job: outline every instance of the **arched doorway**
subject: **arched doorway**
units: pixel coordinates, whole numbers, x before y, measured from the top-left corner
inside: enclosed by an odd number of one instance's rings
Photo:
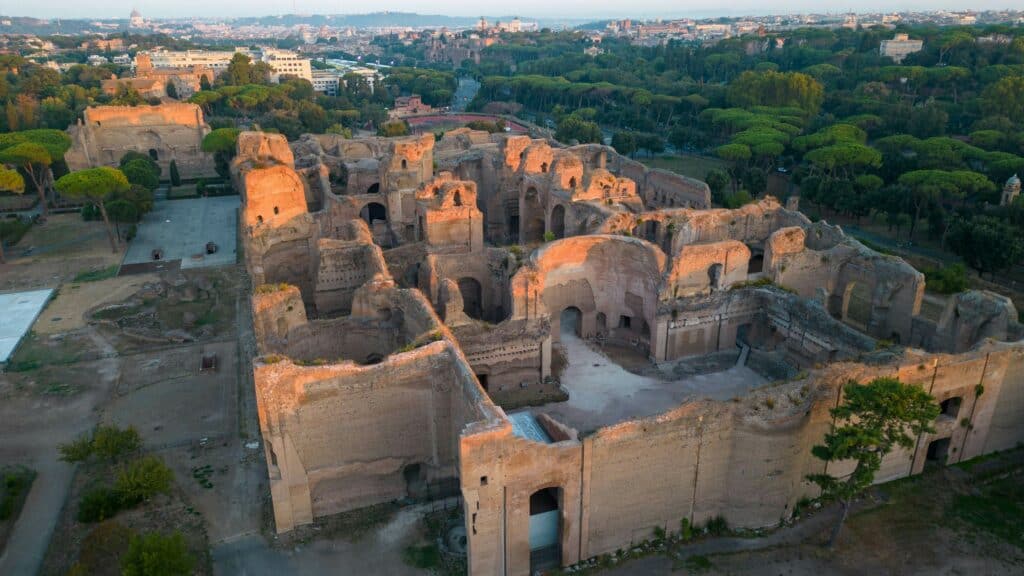
[[[723,269],[723,265],[719,263],[715,263],[710,266],[708,270],[709,285],[712,290],[717,290],[721,288],[721,282]]]
[[[407,496],[413,499],[420,499],[426,495],[426,482],[423,467],[419,462],[405,466],[403,469],[403,477],[405,481]]]
[[[371,202],[364,206],[360,213],[360,218],[367,222],[367,223],[372,229],[373,222],[378,220],[383,221],[387,221],[387,210],[382,204],[375,202]]]
[[[561,565],[561,519],[562,489],[555,487],[549,487],[534,492],[530,497],[529,537],[531,560],[531,573],[541,570],[557,567]]]
[[[506,205],[506,219],[509,242],[512,244],[516,244],[519,242],[520,222],[518,202]]]
[[[566,308],[561,312],[560,319],[560,330],[561,334],[571,334],[581,338],[582,334],[582,314],[579,308],[571,306]]]
[[[520,236],[521,241],[527,243],[539,242],[544,238],[545,227],[544,216],[545,212],[540,202],[539,194],[536,188],[530,187],[526,192],[522,208],[518,215],[523,227]]]
[[[551,218],[551,229],[556,239],[561,239],[565,237],[565,208],[559,204],[552,209]]]
[[[866,331],[870,319],[871,307],[871,293],[870,288],[863,283],[859,282],[851,282],[846,287],[843,293],[841,320]]]
[[[480,283],[474,278],[466,277],[460,279],[457,284],[463,300],[463,311],[470,317],[476,319],[482,319],[483,314],[482,297],[482,288]]]

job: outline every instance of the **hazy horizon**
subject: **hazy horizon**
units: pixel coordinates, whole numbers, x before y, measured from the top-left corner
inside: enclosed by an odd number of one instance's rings
[[[556,5],[540,0],[524,0],[509,8],[481,10],[481,4],[464,0],[453,0],[443,3],[420,0],[403,0],[369,8],[363,5],[356,9],[349,8],[347,2],[324,0],[257,0],[247,3],[242,7],[236,4],[212,6],[199,0],[180,0],[172,3],[119,0],[104,3],[101,8],[68,0],[57,0],[28,7],[19,1],[16,13],[8,12],[8,7],[0,3],[0,14],[10,17],[29,17],[51,19],[126,19],[133,8],[138,9],[145,19],[266,17],[290,15],[353,15],[384,12],[398,12],[457,17],[466,17],[518,15],[522,18],[599,20],[613,18],[634,18],[639,19],[691,17],[702,18],[804,13],[851,13],[957,10],[962,11],[1021,9],[1019,2],[999,0],[980,3],[967,3],[959,0],[934,2],[916,1],[893,3],[878,1],[866,3],[797,1],[765,10],[763,3],[747,0],[731,4],[727,9],[712,0],[702,0],[682,7],[655,0],[642,0],[630,3],[628,9],[617,2],[602,0],[567,0]]]

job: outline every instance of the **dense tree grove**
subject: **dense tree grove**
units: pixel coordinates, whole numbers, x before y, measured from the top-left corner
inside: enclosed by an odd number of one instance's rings
[[[581,139],[581,122],[599,125],[602,139],[624,154],[655,153],[666,146],[715,155],[726,162],[728,181],[715,197],[721,203],[740,192],[756,195],[764,190],[767,173],[787,172],[805,200],[825,215],[840,214],[858,220],[869,216],[882,217],[897,235],[904,232],[919,240],[923,233],[966,258],[969,266],[992,273],[1020,261],[1015,248],[1006,251],[1012,258],[967,257],[968,252],[997,233],[1011,248],[1024,241],[1024,230],[1016,219],[1019,207],[999,207],[999,192],[1010,175],[1024,173],[1024,29],[1007,26],[967,27],[898,27],[924,43],[924,49],[898,64],[879,54],[879,43],[895,33],[886,29],[806,29],[727,39],[710,46],[673,42],[658,47],[638,47],[613,38],[602,42],[603,55],[583,54],[590,41],[584,34],[570,32],[518,34],[482,51],[482,63],[463,62],[461,73],[475,75],[483,86],[470,108],[502,107],[557,129],[556,137],[586,142],[593,132],[588,125]]]

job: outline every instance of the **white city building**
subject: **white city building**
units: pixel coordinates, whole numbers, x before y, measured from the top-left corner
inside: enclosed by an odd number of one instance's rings
[[[271,80],[279,83],[281,76],[295,76],[312,82],[313,76],[309,59],[298,56],[295,52],[270,48],[261,48],[254,50],[239,47],[232,51],[212,51],[200,50],[170,51],[164,50],[148,52],[154,68],[190,69],[194,67],[207,67],[217,75],[226,70],[235,54],[242,53],[248,56],[254,61],[261,61],[269,64],[273,72]]]

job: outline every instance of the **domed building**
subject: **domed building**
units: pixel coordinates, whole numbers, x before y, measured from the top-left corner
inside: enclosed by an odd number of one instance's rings
[[[140,28],[145,27],[145,21],[141,14],[137,9],[133,9],[130,15],[129,24],[129,28]]]
[[[1005,206],[1012,204],[1016,198],[1021,194],[1021,181],[1018,175],[1014,174],[1006,182],[1004,186],[1000,205]]]

